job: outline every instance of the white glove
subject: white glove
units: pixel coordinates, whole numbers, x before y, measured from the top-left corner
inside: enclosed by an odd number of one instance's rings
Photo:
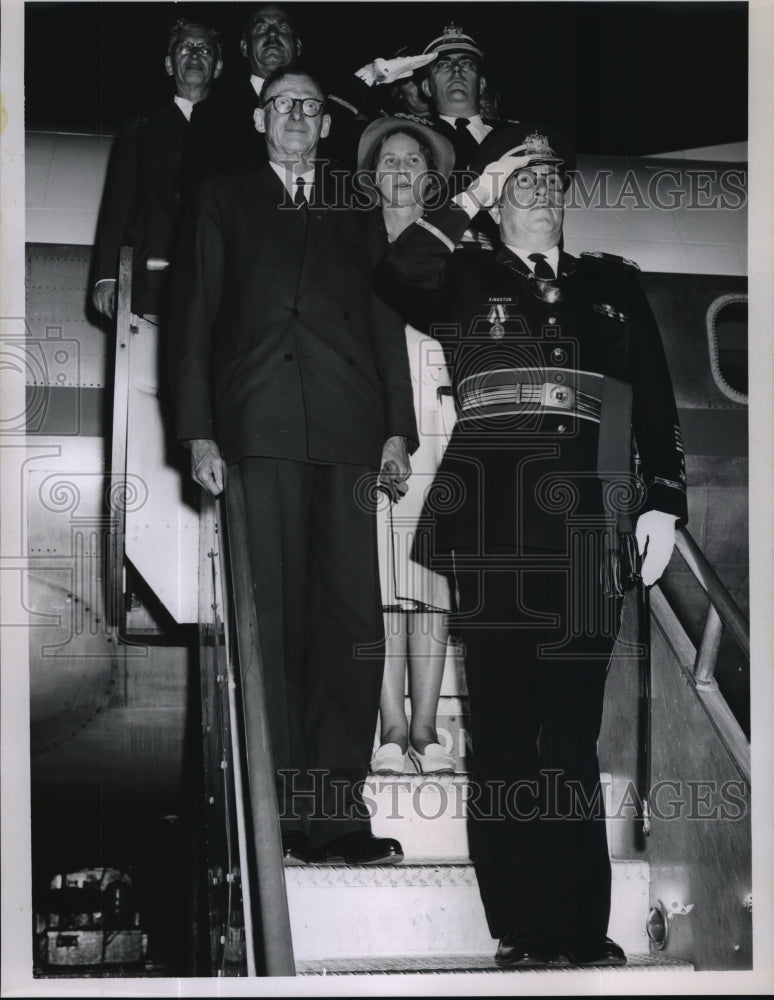
[[[677,516],[657,510],[652,510],[644,513],[638,518],[635,533],[639,554],[643,557],[641,572],[642,581],[645,586],[651,586],[659,580],[670,561],[675,541],[675,525]]]
[[[454,199],[458,204],[466,210],[471,217],[479,211],[490,207],[498,202],[507,180],[513,172],[526,166],[534,159],[534,155],[515,155],[509,154],[489,164],[479,177],[475,179],[469,187]]]
[[[392,83],[400,79],[408,78],[418,69],[433,61],[437,56],[437,51],[424,55],[399,57],[388,60],[378,58],[357,71],[355,75],[369,86]]]

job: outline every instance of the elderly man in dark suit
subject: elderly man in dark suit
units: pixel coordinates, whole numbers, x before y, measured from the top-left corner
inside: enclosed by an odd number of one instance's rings
[[[375,518],[364,488],[381,465],[383,478],[401,483],[410,472],[408,455],[417,437],[402,324],[372,293],[368,236],[363,215],[333,203],[315,159],[319,142],[331,127],[320,86],[307,75],[285,69],[266,81],[254,122],[265,138],[269,164],[260,170],[215,177],[203,182],[192,239],[177,274],[175,332],[171,358],[176,374],[177,436],[190,447],[193,477],[215,495],[237,475],[244,486],[255,600],[267,687],[275,764],[286,780],[279,783],[280,815],[286,859],[380,863],[400,861],[403,852],[396,840],[372,838],[368,821],[352,809],[356,785],[366,777],[375,727],[383,666],[383,632],[377,565]],[[326,774],[307,804],[308,822],[293,814],[304,810],[303,796],[310,771]],[[344,800],[336,810],[335,783]]]
[[[157,110],[137,117],[127,126],[115,146],[106,183],[92,267],[93,283],[93,302],[98,311],[109,317],[114,316],[119,252],[122,243],[133,245],[132,309],[136,313],[157,315],[161,310],[166,276],[160,262],[171,260],[181,209],[180,182],[181,162],[193,107],[208,96],[212,82],[220,75],[222,67],[220,40],[212,28],[180,19],[171,28],[165,64],[166,73],[174,81],[175,97]]]
[[[607,937],[611,882],[596,746],[600,728],[606,672],[618,629],[623,592],[639,571],[646,587],[660,578],[672,552],[676,522],[687,520],[682,442],[668,369],[655,320],[630,262],[599,253],[573,257],[561,250],[565,195],[575,157],[567,141],[550,128],[511,125],[485,139],[473,164],[480,176],[450,203],[418,220],[397,238],[380,277],[386,292],[414,317],[420,315],[449,352],[459,416],[438,474],[443,500],[425,512],[435,527],[433,565],[456,571],[471,713],[475,799],[471,804],[471,851],[492,936],[501,938],[495,960],[504,967],[625,964],[623,949]],[[496,253],[454,250],[472,215],[490,208],[503,244]]]

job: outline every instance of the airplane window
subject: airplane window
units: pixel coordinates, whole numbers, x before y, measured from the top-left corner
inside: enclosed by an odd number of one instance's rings
[[[707,325],[712,371],[717,385],[724,394],[735,401],[746,403],[748,399],[748,300],[746,294],[730,294],[721,296],[714,301],[707,312]]]

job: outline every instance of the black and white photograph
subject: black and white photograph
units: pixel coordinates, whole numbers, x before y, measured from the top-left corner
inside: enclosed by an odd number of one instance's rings
[[[0,368],[3,996],[135,996],[769,994],[774,988],[772,874],[774,495],[773,1],[628,2],[158,2],[2,2]]]

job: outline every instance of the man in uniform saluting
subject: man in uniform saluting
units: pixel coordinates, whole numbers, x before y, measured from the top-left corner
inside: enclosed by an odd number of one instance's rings
[[[625,964],[623,949],[607,937],[611,878],[596,752],[607,667],[619,626],[623,592],[639,572],[646,587],[659,579],[671,556],[676,522],[686,522],[686,489],[681,439],[669,373],[655,320],[637,279],[636,266],[602,253],[572,257],[561,249],[565,199],[575,155],[564,138],[551,129],[519,123],[485,138],[473,166],[479,177],[450,203],[420,218],[397,239],[379,277],[382,290],[412,316],[422,316],[432,335],[444,343],[452,369],[459,419],[438,474],[438,504],[428,497],[426,513],[434,528],[430,562],[456,572],[472,724],[474,800],[471,810],[471,851],[491,933],[500,940],[495,961],[505,967]],[[498,251],[454,252],[461,234],[479,209],[489,208],[503,244]]]

